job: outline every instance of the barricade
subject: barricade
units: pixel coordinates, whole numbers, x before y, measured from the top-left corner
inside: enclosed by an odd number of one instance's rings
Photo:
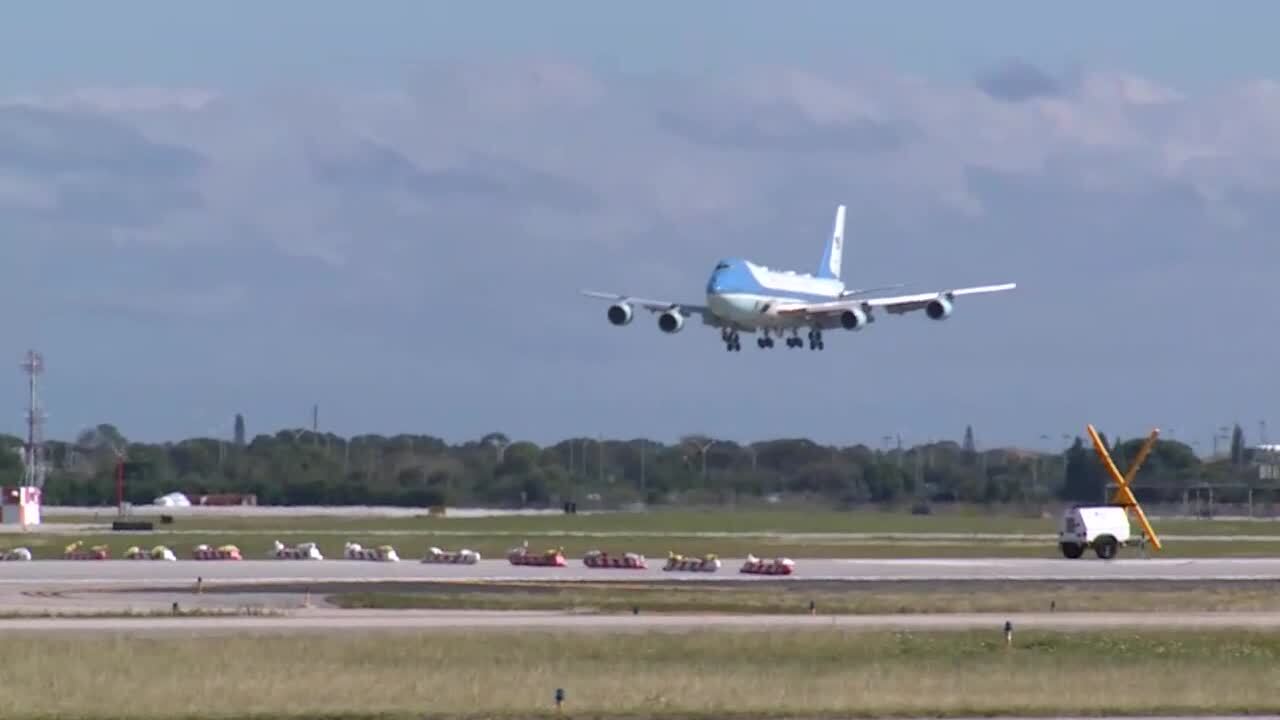
[[[64,559],[71,560],[106,560],[110,558],[109,546],[101,545],[86,549],[83,541],[77,541],[65,547],[64,554]]]
[[[456,552],[449,552],[437,547],[430,547],[421,561],[423,563],[452,564],[475,564],[479,562],[481,558],[480,553],[465,548]]]
[[[288,560],[320,560],[324,559],[317,545],[313,542],[301,543],[292,547],[288,547],[276,540],[273,544],[273,548],[266,553],[269,558]]]
[[[626,553],[621,556],[611,556],[600,550],[591,550],[583,556],[583,564],[591,568],[636,569],[644,569],[648,567],[643,555],[636,553]]]
[[[511,549],[506,556],[512,565],[527,566],[556,567],[563,567],[567,565],[567,561],[563,554],[563,548],[549,549],[540,554],[532,554],[528,552],[527,542],[524,546]]]
[[[400,558],[392,545],[383,545],[376,548],[363,548],[359,543],[347,542],[344,548],[344,557],[349,560],[355,560],[389,562],[399,562]]]
[[[214,548],[206,544],[196,545],[191,555],[193,560],[242,560],[242,556],[238,547],[234,545],[226,545]]]
[[[133,560],[151,560],[176,561],[176,556],[168,547],[161,545],[157,545],[149,551],[145,551],[137,546],[132,546],[125,551],[123,558]]]
[[[776,558],[769,560],[760,559],[749,554],[743,565],[740,569],[740,573],[770,575],[791,575],[794,570],[794,561],[788,558]]]
[[[708,554],[700,558],[687,558],[680,554],[670,553],[667,562],[663,569],[667,571],[710,572],[715,572],[721,567],[721,563],[716,554]]]

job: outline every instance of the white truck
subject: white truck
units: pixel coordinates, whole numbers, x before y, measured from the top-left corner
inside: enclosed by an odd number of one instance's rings
[[[1064,558],[1078,559],[1091,546],[1098,558],[1111,559],[1115,557],[1120,546],[1129,544],[1132,539],[1127,509],[1120,506],[1075,506],[1063,512],[1058,535],[1059,546]]]

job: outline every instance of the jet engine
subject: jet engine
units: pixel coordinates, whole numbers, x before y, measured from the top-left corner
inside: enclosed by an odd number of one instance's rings
[[[670,333],[676,333],[682,329],[684,322],[684,317],[678,310],[672,309],[665,311],[659,315],[658,322],[659,327],[663,332]]]
[[[928,317],[934,320],[942,320],[948,317],[952,311],[952,303],[946,297],[938,297],[927,304],[925,309]]]
[[[868,318],[865,312],[860,308],[851,308],[840,314],[840,321],[843,328],[850,330],[856,330],[860,329],[868,322]]]
[[[633,318],[633,311],[631,306],[626,303],[617,303],[609,307],[607,313],[608,319],[613,325],[620,326],[629,324]]]

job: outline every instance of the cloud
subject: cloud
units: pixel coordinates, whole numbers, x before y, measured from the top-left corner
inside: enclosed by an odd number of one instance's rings
[[[891,422],[913,423],[909,410],[948,395],[953,405],[921,421],[964,427],[966,407],[987,406],[1015,433],[1018,392],[978,394],[995,381],[1023,390],[1099,363],[1107,381],[1065,404],[1067,414],[1135,393],[1158,411],[1177,412],[1168,399],[1133,389],[1145,351],[1164,352],[1169,380],[1196,376],[1209,350],[1184,348],[1194,329],[1223,327],[1209,297],[1228,296],[1248,319],[1269,302],[1269,281],[1244,269],[1275,266],[1280,156],[1280,85],[1265,80],[1193,94],[1121,70],[1087,69],[1059,77],[1019,60],[980,70],[971,82],[944,82],[856,67],[824,72],[779,67],[716,75],[625,75],[555,61],[431,67],[386,88],[237,94],[219,89],[109,88],[0,102],[0,227],[9,253],[0,269],[0,301],[57,296],[74,324],[77,309],[125,343],[172,337],[205,348],[205,363],[243,363],[227,345],[272,349],[256,357],[284,368],[261,394],[281,403],[299,401],[285,387],[327,388],[357,408],[361,391],[416,422],[415,409],[470,406],[461,377],[485,377],[469,390],[507,398],[509,407],[438,412],[465,432],[490,428],[496,411],[528,433],[558,434],[540,419],[579,381],[610,390],[599,397],[573,395],[574,413],[605,415],[619,405],[654,423],[671,414],[661,398],[680,397],[682,421],[708,428],[721,417],[745,433],[829,433],[849,400],[832,400],[815,388],[849,388],[849,365],[833,360],[783,380],[752,413],[707,378],[741,389],[778,374],[763,356],[702,373],[696,364],[721,361],[714,332],[659,336],[647,316],[623,331],[603,324],[602,309],[574,295],[583,286],[697,301],[710,264],[723,255],[747,255],[775,267],[813,268],[836,203],[850,205],[846,270],[857,287],[907,281],[919,288],[1018,280],[1016,299],[964,301],[948,325],[887,318],[865,333],[829,342],[826,357],[852,352],[865,370],[898,378],[878,389],[856,378],[857,395]],[[772,428],[749,422],[815,404],[834,406],[811,426]],[[1091,341],[1098,322],[1115,322],[1115,352],[1100,359]],[[1280,350],[1240,330],[1230,336],[1243,354]],[[155,350],[154,363],[178,365],[176,339]],[[123,366],[112,370],[143,384],[159,376]],[[1240,377],[1264,372],[1263,363],[1242,354]],[[348,369],[364,363],[370,387],[357,388]],[[1224,403],[1192,388],[1187,403]],[[19,317],[14,333],[37,333],[35,323]]]
[[[992,98],[1016,102],[1041,97],[1052,97],[1061,93],[1063,88],[1059,81],[1038,67],[1020,60],[1011,60],[981,71],[977,79],[977,86]]]

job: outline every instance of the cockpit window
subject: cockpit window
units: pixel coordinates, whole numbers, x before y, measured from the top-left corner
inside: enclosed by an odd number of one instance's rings
[[[728,269],[729,265],[727,264],[729,263],[721,262],[715,266],[715,270]]]

